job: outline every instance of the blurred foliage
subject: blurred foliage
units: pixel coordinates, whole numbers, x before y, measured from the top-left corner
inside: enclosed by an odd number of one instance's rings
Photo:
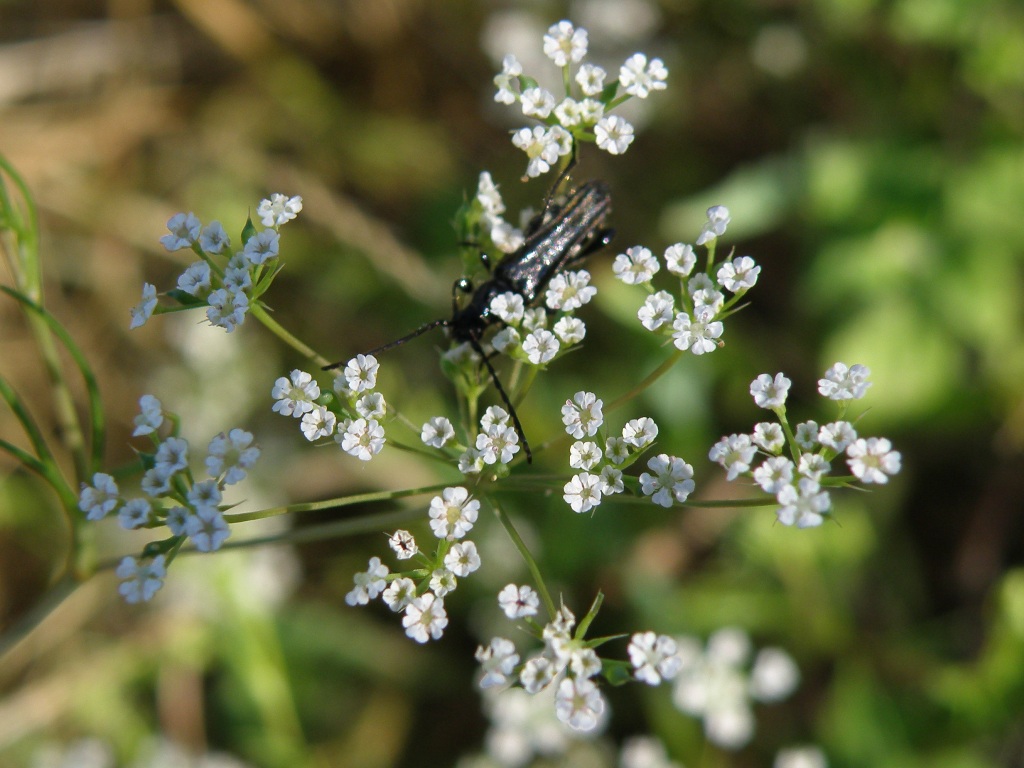
[[[728,324],[725,348],[708,359],[686,360],[629,410],[656,417],[664,435],[697,469],[698,495],[721,498],[732,492],[702,457],[718,435],[747,430],[759,418],[746,390],[758,372],[783,370],[794,382],[791,410],[811,419],[815,379],[835,360],[867,364],[874,374],[865,424],[903,451],[904,473],[878,493],[842,497],[832,526],[801,532],[774,526],[772,513],[602,507],[594,519],[571,515],[559,499],[509,497],[508,504],[578,614],[600,587],[608,596],[598,632],[633,627],[703,635],[730,623],[795,654],[804,679],[796,699],[761,711],[756,742],[735,755],[709,751],[693,723],[673,709],[665,691],[616,690],[609,739],[651,730],[687,765],[767,765],[780,745],[816,741],[836,766],[1024,766],[1024,323],[1024,7],[1016,0],[818,0],[811,2],[581,0],[573,4],[395,0],[0,1],[0,149],[27,178],[42,209],[49,305],[95,364],[110,419],[109,466],[131,461],[127,440],[138,396],[153,391],[201,438],[241,423],[256,433],[265,453],[248,502],[266,505],[432,480],[401,454],[358,467],[331,452],[310,450],[268,407],[272,380],[300,363],[250,324],[229,339],[187,317],[160,318],[129,336],[126,321],[144,278],[166,287],[189,258],[158,246],[167,217],[184,208],[237,232],[248,209],[272,190],[302,195],[306,206],[284,240],[285,271],[270,298],[277,319],[331,358],[370,349],[444,313],[457,265],[452,216],[484,167],[499,181],[512,210],[539,203],[547,182],[517,183],[525,164],[506,133],[520,121],[492,103],[490,82],[503,52],[538,55],[543,29],[566,15],[590,30],[592,54],[611,65],[638,49],[666,60],[670,90],[633,121],[645,127],[623,159],[586,155],[576,177],[601,176],[613,187],[617,249],[639,241],[655,250],[695,234],[709,204],[727,204],[733,217],[728,239],[764,266],[751,306]],[[195,750],[222,750],[258,766],[445,766],[481,746],[486,723],[472,689],[472,649],[497,629],[493,592],[523,574],[497,529],[484,573],[452,597],[456,621],[442,644],[415,648],[386,610],[349,610],[341,600],[379,536],[182,561],[158,601],[142,609],[120,605],[109,575],[87,583],[0,662],[0,767],[30,765],[40,751],[95,735],[111,746],[122,765],[143,765],[157,735]],[[661,358],[652,340],[636,338],[630,302],[600,257],[593,267],[600,290],[585,349],[543,376],[520,413],[528,434],[553,435],[552,415],[568,394],[596,380],[605,398],[626,390]],[[4,463],[0,487],[0,627],[9,626],[38,600],[62,562],[65,538],[57,504],[38,483]],[[448,397],[432,338],[389,353],[380,388],[414,420],[441,412]],[[45,392],[46,379],[13,301],[0,302],[0,367],[22,393]],[[134,549],[114,527],[98,532],[106,554]],[[0,435],[15,434],[16,424],[3,412]]]

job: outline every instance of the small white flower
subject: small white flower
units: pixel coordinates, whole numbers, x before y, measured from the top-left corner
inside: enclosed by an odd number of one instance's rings
[[[228,434],[220,433],[212,439],[208,447],[208,455],[205,461],[208,473],[213,477],[218,477],[223,474],[223,482],[228,485],[235,484],[245,478],[248,470],[253,466],[260,455],[260,449],[253,445],[254,434],[235,427]]]
[[[491,339],[491,345],[495,351],[504,354],[511,355],[517,350],[521,348],[521,338],[519,333],[514,327],[508,326],[498,331]]]
[[[520,673],[520,681],[525,691],[534,695],[547,686],[553,680],[558,669],[551,659],[544,656],[535,656],[525,663]]]
[[[735,294],[743,293],[755,285],[761,269],[750,256],[742,256],[726,262],[720,267],[717,273],[718,283],[726,289]]]
[[[312,410],[305,413],[301,418],[300,428],[304,436],[308,441],[312,442],[323,437],[328,437],[334,434],[337,420],[336,415],[323,406],[312,406]]]
[[[759,422],[755,427],[752,436],[752,442],[766,451],[773,454],[777,454],[781,451],[785,444],[785,434],[780,424],[773,422]]]
[[[386,403],[382,394],[377,392],[368,392],[357,399],[354,406],[358,415],[366,419],[375,419],[379,421],[383,419],[387,411]]]
[[[814,451],[818,446],[818,436],[820,433],[819,425],[814,421],[806,421],[797,425],[794,435],[794,439],[798,446],[806,451]]]
[[[130,310],[131,319],[130,326],[130,330],[140,327],[145,324],[152,315],[157,305],[157,297],[155,285],[144,283],[141,300],[137,305]]]
[[[805,453],[800,456],[797,470],[801,476],[808,477],[819,482],[821,477],[829,472],[831,468],[830,463],[822,456],[818,454]]]
[[[651,497],[652,502],[667,508],[672,506],[674,502],[683,503],[695,487],[692,467],[680,458],[663,454],[659,454],[648,461],[648,467],[653,474],[645,472],[639,476],[642,492]]]
[[[479,569],[481,562],[475,543],[464,539],[453,544],[444,558],[444,564],[455,576],[463,578]]]
[[[402,560],[406,560],[415,556],[419,552],[418,547],[412,534],[405,530],[400,529],[390,536],[388,540],[389,545],[396,555],[397,559]]]
[[[769,647],[761,650],[755,659],[751,672],[749,687],[751,697],[762,702],[772,702],[787,698],[797,687],[800,680],[799,669],[791,656],[782,649]]]
[[[582,342],[586,335],[586,327],[582,320],[576,317],[569,316],[565,316],[557,320],[552,330],[561,343],[568,347]]]
[[[797,486],[787,485],[776,496],[778,502],[781,506],[776,512],[778,522],[788,526],[795,525],[799,528],[817,527],[823,523],[823,516],[830,508],[829,493],[820,490],[820,483],[805,477],[799,480]]]
[[[191,248],[193,244],[197,242],[200,236],[201,222],[192,212],[186,214],[181,212],[173,216],[168,220],[167,225],[170,234],[161,237],[160,241],[168,251]]]
[[[528,334],[523,340],[522,349],[530,363],[534,365],[543,365],[554,359],[560,348],[560,343],[554,334],[544,329],[538,329]]]
[[[756,405],[765,409],[775,409],[784,406],[788,392],[791,386],[791,381],[781,372],[776,374],[774,380],[770,374],[761,374],[750,384],[750,393],[754,399]]]
[[[611,465],[605,465],[600,471],[601,491],[605,496],[623,492],[624,488],[622,477],[622,471]]]
[[[219,254],[230,247],[230,239],[219,221],[213,221],[208,226],[203,229],[199,239],[199,244],[203,251],[209,254]]]
[[[181,438],[169,437],[160,444],[155,455],[155,469],[168,476],[185,469],[188,465],[188,442]]]
[[[637,314],[642,326],[649,331],[655,331],[664,326],[673,322],[676,313],[674,299],[672,295],[665,291],[659,291],[647,297]]]
[[[295,218],[302,209],[302,200],[301,196],[288,197],[280,193],[272,193],[269,199],[262,199],[257,207],[257,214],[261,219],[261,223],[266,227],[278,227]]]
[[[489,236],[496,247],[504,253],[512,253],[519,249],[524,243],[524,236],[521,230],[512,226],[511,224],[501,219],[495,218],[490,221]]]
[[[652,444],[657,437],[659,431],[656,423],[650,417],[643,417],[636,419],[632,419],[623,427],[622,436],[625,443],[639,450],[643,450]]]
[[[513,584],[508,584],[499,592],[498,602],[501,609],[509,619],[522,618],[537,615],[539,608],[539,597],[536,591],[527,585],[517,586]]]
[[[181,506],[176,506],[169,509],[166,514],[165,523],[173,535],[178,536],[185,535],[186,526],[189,518],[194,513],[190,508]]]
[[[446,567],[436,569],[432,573],[429,582],[430,591],[439,598],[443,598],[449,593],[454,591],[457,587],[457,581],[456,574],[451,570]]]
[[[638,680],[653,686],[659,685],[664,680],[669,680],[675,677],[682,667],[682,660],[677,654],[677,644],[673,638],[663,635],[657,635],[651,631],[643,633],[636,633],[632,637],[627,650],[634,669],[634,675]]]
[[[792,484],[794,473],[794,464],[789,458],[781,456],[776,456],[766,459],[753,473],[753,478],[763,491],[776,496],[783,488]]]
[[[485,464],[481,455],[475,448],[471,446],[458,458],[458,468],[461,473],[465,475],[472,474],[477,474],[481,472]]]
[[[488,171],[484,171],[479,174],[476,198],[480,203],[487,215],[494,217],[499,217],[505,210],[505,206],[497,186],[493,181],[491,175]]]
[[[134,530],[145,526],[154,519],[151,506],[149,501],[143,498],[135,498],[126,502],[119,512],[118,518],[120,526],[127,530]]]
[[[570,97],[565,97],[554,109],[554,113],[558,123],[564,127],[570,127],[578,125],[581,121],[581,107],[579,102]]]
[[[555,711],[558,719],[573,729],[579,731],[591,731],[598,725],[605,708],[605,702],[596,684],[590,679],[565,678],[559,684],[555,699]]]
[[[387,586],[388,567],[381,562],[380,558],[374,556],[369,561],[367,571],[357,573],[353,576],[355,587],[345,596],[345,602],[351,606],[367,604],[371,599],[375,599]]]
[[[132,604],[149,601],[162,586],[166,575],[165,560],[165,555],[159,555],[150,561],[140,560],[130,556],[123,558],[116,570],[117,577],[122,580],[118,590],[128,604]]]
[[[158,497],[166,493],[170,490],[170,476],[160,469],[153,467],[145,472],[140,482],[141,489],[148,495],[152,497]]]
[[[463,538],[475,524],[479,514],[480,502],[470,496],[468,490],[462,487],[449,487],[444,489],[440,496],[436,496],[431,500],[429,508],[430,526],[436,537],[450,541]]]
[[[550,27],[543,39],[543,52],[559,67],[566,67],[570,63],[578,63],[584,58],[587,52],[588,40],[587,30],[580,28],[575,28],[571,22],[564,20]]]
[[[682,278],[687,277],[690,275],[696,263],[696,255],[692,246],[687,244],[677,243],[668,247],[664,253],[664,257],[668,271]]]
[[[746,434],[733,434],[723,438],[713,445],[709,452],[709,459],[721,465],[727,472],[727,481],[733,481],[741,474],[748,472],[750,468],[750,464],[757,452],[756,448],[752,443],[750,436]]]
[[[358,354],[357,356],[348,361],[343,371],[349,390],[355,393],[360,393],[371,390],[375,387],[379,364],[373,355]]]
[[[654,90],[661,90],[667,87],[665,82],[668,73],[661,59],[655,58],[648,63],[646,56],[641,53],[635,53],[620,68],[619,82],[626,93],[641,98],[645,98]]]
[[[630,444],[626,442],[623,437],[610,437],[606,439],[604,451],[605,459],[615,465],[621,464],[629,457],[631,450]]]
[[[243,323],[249,307],[249,300],[247,295],[243,292],[221,288],[212,292],[207,299],[208,305],[207,318],[212,325],[223,328],[230,333]]]
[[[376,419],[359,418],[354,420],[346,420],[335,436],[335,440],[345,452],[363,461],[368,461],[382,450],[385,443],[385,434],[383,428]]]
[[[140,413],[134,420],[135,428],[132,434],[133,437],[155,433],[163,423],[162,405],[154,395],[146,394],[139,399]]]
[[[512,140],[513,145],[525,152],[528,159],[527,176],[533,178],[549,171],[562,155],[568,152],[561,152],[561,135],[555,133],[553,129],[547,129],[541,126],[536,126],[532,128],[523,128],[513,133]]]
[[[285,416],[293,416],[300,419],[305,414],[313,410],[315,401],[320,395],[320,390],[317,382],[313,380],[311,374],[297,369],[293,369],[289,378],[281,377],[276,380],[271,395],[275,400],[272,410]]]
[[[548,316],[545,307],[536,307],[525,310],[521,327],[528,332],[547,328],[547,322]]]
[[[244,257],[249,264],[256,266],[264,264],[279,255],[279,233],[273,229],[266,229],[250,237],[244,246],[243,253]]]
[[[508,684],[515,667],[519,661],[519,656],[512,641],[505,638],[494,637],[488,646],[478,646],[474,657],[480,663],[484,674],[479,684],[482,689]]]
[[[604,82],[607,75],[606,71],[600,67],[589,63],[586,63],[581,65],[576,74],[575,79],[584,94],[591,97],[600,95],[604,87]]]
[[[119,489],[113,477],[105,473],[94,473],[92,486],[82,483],[79,499],[79,509],[86,513],[87,520],[100,520],[114,510],[120,502]]]
[[[186,495],[187,500],[194,510],[199,511],[206,509],[211,509],[216,510],[222,501],[222,493],[215,480],[206,480],[195,483],[189,490]]]
[[[674,345],[679,349],[684,351],[688,349],[695,355],[699,355],[712,352],[718,347],[713,340],[721,337],[724,327],[722,321],[713,321],[713,313],[707,309],[695,311],[695,315],[692,319],[689,314],[684,311],[678,313],[673,323],[674,333]]]
[[[841,362],[837,362],[825,372],[825,377],[818,381],[818,388],[821,395],[833,400],[846,400],[862,398],[871,384],[868,380],[870,369],[865,366],[857,364],[850,367]]]
[[[448,619],[444,606],[443,600],[432,593],[428,592],[415,599],[406,607],[403,622],[407,636],[419,643],[424,644],[430,639],[438,640],[443,636],[443,632],[448,623]]]
[[[211,290],[211,271],[208,263],[201,260],[191,264],[179,277],[177,283],[178,289],[198,298],[205,298]]]
[[[575,469],[592,470],[601,460],[603,455],[601,450],[595,442],[589,441],[577,441],[570,448],[570,457],[569,461],[570,467]]]
[[[520,449],[519,438],[514,428],[503,423],[496,423],[477,435],[475,445],[480,457],[485,464],[508,464]]]
[[[525,308],[523,296],[513,292],[506,292],[496,296],[491,300],[489,308],[491,313],[496,316],[504,323],[515,325],[520,323],[523,319]]]
[[[573,477],[563,488],[563,498],[573,511],[579,513],[584,513],[596,508],[602,501],[602,484],[600,476],[589,472],[581,472]]]
[[[251,290],[252,284],[252,276],[248,267],[228,267],[225,271],[223,282],[223,286],[231,293],[245,292]]]
[[[553,95],[545,89],[538,87],[532,87],[523,91],[520,98],[523,114],[530,117],[535,117],[539,119],[545,119],[550,115],[555,106],[555,99]]]
[[[571,312],[588,303],[597,294],[597,289],[589,284],[591,277],[588,271],[584,270],[559,273],[550,281],[546,294],[545,304],[549,309],[565,312]]]
[[[406,577],[402,577],[391,582],[381,595],[384,602],[393,612],[403,611],[416,598],[416,586],[412,579]]]
[[[628,121],[617,115],[603,116],[597,123],[594,128],[597,146],[613,155],[621,155],[627,150],[634,138],[634,128]]]
[[[696,245],[702,245],[724,234],[730,221],[730,215],[728,210],[725,206],[717,205],[707,209],[707,220],[703,227],[701,232],[695,241]]]
[[[892,450],[892,444],[888,439],[872,437],[867,439],[858,439],[846,449],[848,464],[853,474],[864,483],[873,483],[882,484],[887,483],[888,477],[897,474],[901,468],[901,453]]]
[[[512,105],[517,100],[517,93],[512,84],[517,82],[522,73],[522,67],[514,55],[509,54],[504,57],[503,62],[502,72],[495,76],[493,81],[498,90],[494,98],[497,102]]]
[[[849,421],[838,421],[822,426],[819,431],[818,439],[821,444],[839,453],[845,451],[847,447],[853,443],[858,437],[855,429]]]
[[[209,552],[218,550],[226,539],[230,537],[230,529],[220,510],[215,507],[204,506],[197,509],[196,513],[188,517],[185,527],[185,531],[199,552]]]
[[[603,424],[603,401],[592,392],[580,391],[574,395],[572,400],[567,400],[561,409],[562,419],[567,433],[574,438],[580,439],[585,436],[594,436]]]
[[[425,445],[435,448],[442,448],[450,441],[454,439],[455,433],[454,428],[449,419],[442,417],[433,417],[424,423],[421,429],[421,440]]]

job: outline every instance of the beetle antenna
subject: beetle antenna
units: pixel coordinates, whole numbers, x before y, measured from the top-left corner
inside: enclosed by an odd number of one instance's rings
[[[431,330],[440,326],[447,326],[450,321],[443,318],[424,325],[404,336],[394,341],[374,349],[366,353],[368,355],[375,355],[401,345]],[[331,370],[345,365],[348,361],[340,361],[323,367],[322,370]]]
[[[516,411],[504,389],[496,372],[479,342],[475,336],[470,336],[469,341],[475,352],[480,355],[503,402],[507,408],[511,417],[517,434],[522,443],[528,464],[532,464],[532,453]]]

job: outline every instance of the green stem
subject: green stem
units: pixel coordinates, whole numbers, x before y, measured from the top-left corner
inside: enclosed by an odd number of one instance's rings
[[[331,362],[315,351],[288,331],[273,318],[261,304],[255,303],[250,306],[249,313],[280,339],[302,355],[321,367],[329,365]]]
[[[342,497],[316,502],[310,502],[274,507],[249,513],[227,514],[223,518],[230,524],[268,518],[286,514],[316,511],[323,511],[361,504],[373,503],[433,493],[448,487],[449,482],[435,485],[396,491],[383,491]]]
[[[483,497],[491,507],[523,558],[529,570],[550,618],[554,618],[557,610],[544,581],[539,568],[535,560],[508,516],[500,506],[490,497]]]

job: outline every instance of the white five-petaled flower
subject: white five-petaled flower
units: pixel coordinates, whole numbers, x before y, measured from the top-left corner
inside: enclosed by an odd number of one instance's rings
[[[592,392],[578,391],[571,400],[567,400],[561,409],[562,419],[567,433],[574,438],[580,439],[585,436],[594,436],[603,423],[603,401]]]
[[[474,541],[463,540],[453,544],[444,558],[444,566],[456,576],[462,578],[478,570],[481,564],[481,560]]]
[[[279,247],[280,235],[275,229],[266,229],[250,237],[246,243],[242,252],[247,262],[252,265],[257,266],[264,264],[279,255]]]
[[[751,437],[753,443],[769,453],[776,454],[780,453],[785,444],[785,434],[781,425],[775,422],[761,422],[756,425],[753,433]]]
[[[565,678],[559,684],[555,699],[555,709],[558,719],[576,731],[592,731],[598,724],[605,709],[605,702],[597,685],[591,679]]]
[[[161,237],[160,241],[169,252],[190,247],[199,240],[201,229],[201,221],[191,212],[187,214],[182,212],[174,215],[168,220],[167,225],[170,234]]]
[[[730,215],[727,207],[720,205],[710,207],[707,211],[707,220],[704,225],[701,232],[695,241],[696,245],[702,245],[724,234],[730,221]]]
[[[400,577],[391,582],[381,595],[384,602],[393,612],[403,611],[416,597],[416,586],[412,579],[405,577]]]
[[[682,278],[688,277],[691,273],[696,263],[696,255],[692,246],[687,244],[677,243],[667,247],[664,253],[664,257],[668,271]]]
[[[275,400],[272,410],[283,415],[299,418],[313,409],[315,400],[320,396],[319,386],[309,373],[294,368],[290,374],[290,378],[279,377],[275,382],[271,395]]]
[[[720,267],[717,273],[717,279],[719,284],[726,289],[735,294],[743,293],[755,285],[761,269],[750,256],[742,256],[726,262]]]
[[[642,326],[649,331],[655,331],[672,323],[676,315],[674,297],[666,291],[659,291],[647,297],[637,314]]]
[[[863,397],[871,383],[868,379],[871,370],[865,366],[858,364],[848,367],[843,362],[837,362],[827,370],[824,377],[818,381],[818,388],[821,395],[833,400],[842,400],[859,399]]]
[[[585,338],[586,332],[586,327],[582,320],[576,317],[570,316],[563,316],[555,324],[552,330],[561,343],[570,346],[579,343]]]
[[[384,429],[376,419],[359,418],[354,420],[346,420],[336,434],[335,439],[345,452],[363,461],[368,461],[382,450],[385,443],[385,436]]]
[[[524,316],[525,308],[524,300],[522,295],[510,291],[499,294],[492,299],[489,306],[490,312],[503,322],[510,324],[517,324],[521,322]]]
[[[230,239],[222,225],[219,221],[213,221],[203,229],[199,239],[199,243],[202,250],[208,254],[219,254],[230,247]]]
[[[414,599],[405,609],[403,621],[407,636],[419,643],[425,643],[430,639],[440,639],[448,622],[443,600],[432,593],[428,592],[423,595]]]
[[[170,476],[177,472],[185,469],[188,465],[188,441],[172,436],[161,442],[156,452],[154,468],[165,475]]]
[[[369,561],[367,570],[354,575],[354,588],[345,597],[346,603],[351,606],[367,604],[371,599],[375,599],[387,586],[388,567],[381,562],[380,558],[374,556]]]
[[[629,57],[620,69],[619,82],[625,92],[642,99],[647,97],[651,91],[665,89],[668,72],[660,58],[651,59],[649,63],[646,56],[639,52]]]
[[[783,456],[775,456],[767,458],[753,473],[753,478],[763,491],[770,494],[776,495],[785,487],[792,484],[795,469],[792,460]]]
[[[756,455],[757,450],[748,434],[732,434],[716,442],[709,451],[709,459],[719,464],[727,470],[727,481],[733,481],[741,474],[749,471],[751,462]]]
[[[549,309],[565,312],[570,312],[578,309],[588,302],[596,295],[597,289],[589,284],[591,277],[588,271],[584,270],[563,272],[555,275],[549,283],[546,295],[545,304]]]
[[[572,147],[572,138],[570,134],[558,125],[547,128],[540,126],[522,128],[513,133],[512,143],[527,154],[528,161],[527,176],[533,178],[547,172],[557,162],[558,158],[569,153]]]
[[[632,246],[623,253],[617,255],[613,263],[613,272],[618,279],[628,285],[640,284],[649,282],[660,269],[658,261],[647,247],[640,246]]]
[[[648,468],[652,471],[642,473],[639,478],[642,492],[651,498],[652,502],[667,508],[672,506],[674,502],[684,503],[695,486],[692,466],[679,458],[662,453],[648,460]]]
[[[626,444],[639,450],[643,450],[654,442],[658,434],[658,425],[649,417],[642,417],[628,421],[622,431],[622,439]],[[610,452],[606,450],[606,455]]]
[[[786,485],[779,492],[776,497],[780,507],[776,513],[778,521],[784,525],[805,528],[820,526],[831,503],[828,491],[822,491],[818,482],[810,478],[801,477],[796,485]]]
[[[576,469],[591,470],[602,460],[603,453],[597,443],[592,441],[576,441],[570,448],[570,457],[569,461],[570,467]]]
[[[552,25],[543,39],[543,52],[559,67],[566,67],[570,63],[579,63],[587,54],[588,34],[584,28],[575,28],[570,21],[562,20],[556,24]]]
[[[435,448],[442,448],[455,437],[455,433],[454,428],[449,419],[445,417],[433,417],[424,423],[421,429],[421,440],[425,445]]]
[[[223,473],[223,482],[228,485],[234,484],[245,478],[247,470],[251,469],[260,455],[260,449],[253,445],[254,434],[235,427],[226,434],[222,432],[213,438],[208,447],[208,455],[205,461],[208,474],[216,478]]]
[[[476,660],[480,662],[483,674],[479,684],[482,689],[508,684],[515,667],[519,661],[519,656],[512,641],[505,638],[494,637],[488,646],[478,646],[475,655]]]
[[[692,318],[687,312],[682,311],[677,314],[673,322],[674,331],[673,335],[675,347],[683,351],[689,349],[693,354],[698,355],[709,353],[715,350],[717,346],[714,340],[720,338],[724,330],[723,322],[711,319],[715,316],[711,309],[707,307],[696,309]]]
[[[563,498],[576,513],[584,513],[596,508],[602,501],[602,485],[601,476],[586,471],[573,476],[563,489]]]
[[[499,606],[509,619],[522,618],[537,615],[539,608],[539,597],[536,591],[528,585],[522,585],[508,584],[499,592],[498,599]]]
[[[143,527],[153,520],[152,508],[150,502],[144,498],[135,498],[126,502],[119,512],[118,518],[120,526],[127,530],[134,530]]]
[[[79,509],[86,513],[87,520],[100,520],[114,510],[120,502],[119,489],[113,477],[105,473],[94,473],[92,485],[82,484],[79,499]]]
[[[116,570],[117,577],[122,580],[118,589],[125,601],[131,604],[149,601],[163,585],[163,581],[166,574],[165,561],[165,556],[161,554],[149,561],[137,559],[129,556],[122,559]]]
[[[196,513],[188,516],[185,525],[185,532],[199,551],[204,552],[209,552],[218,550],[226,539],[230,537],[230,529],[220,510],[211,506],[204,506],[197,508]]]
[[[855,476],[864,483],[872,483],[883,484],[888,482],[888,476],[897,474],[901,468],[901,454],[893,450],[889,439],[872,437],[865,439],[858,439],[847,447],[848,465]]]
[[[603,90],[605,81],[607,74],[604,69],[596,65],[587,63],[581,65],[576,74],[575,79],[579,85],[584,95],[591,97],[598,96]]]
[[[371,390],[375,387],[377,374],[379,369],[379,363],[373,355],[358,354],[357,356],[348,361],[343,371],[349,390],[355,393],[360,393]]]
[[[334,434],[337,421],[336,415],[324,406],[312,405],[311,410],[301,416],[300,428],[305,438],[311,442],[323,437],[327,437]]]
[[[636,633],[632,637],[627,650],[634,670],[634,676],[639,680],[653,686],[659,685],[662,681],[674,678],[682,667],[682,660],[677,654],[677,644],[673,638],[649,631],[642,633]]]
[[[849,421],[838,421],[821,426],[818,437],[821,444],[830,448],[838,453],[846,450],[858,437],[856,430]]]
[[[233,291],[226,288],[222,288],[211,292],[208,298],[207,318],[212,325],[224,328],[229,333],[243,323],[249,307],[249,298],[243,291]]]
[[[560,343],[557,337],[551,332],[545,329],[537,329],[526,335],[522,342],[522,350],[531,364],[536,365],[543,365],[554,359],[560,348]]]
[[[523,91],[520,98],[523,114],[530,117],[535,117],[542,120],[548,117],[551,113],[555,106],[555,98],[550,92],[543,88],[539,87],[531,87]]]
[[[418,547],[412,534],[406,530],[400,529],[394,532],[388,539],[388,544],[399,560],[406,560],[415,556],[419,552]]]
[[[382,394],[377,392],[368,392],[357,398],[354,406],[357,413],[362,417],[366,419],[376,419],[378,422],[382,420],[387,411],[386,403]]]
[[[456,486],[445,488],[440,496],[436,496],[430,501],[429,512],[431,529],[438,538],[454,540],[464,537],[473,526],[478,517],[481,502],[472,498],[466,488]]]
[[[146,393],[139,399],[140,413],[134,420],[135,428],[131,436],[135,437],[156,432],[163,423],[162,405],[156,397]]]
[[[485,464],[508,464],[520,449],[518,434],[515,429],[504,422],[498,422],[490,425],[477,435],[475,445],[476,451]]]
[[[613,155],[621,155],[627,150],[634,138],[634,128],[628,121],[617,115],[606,115],[599,120],[595,126],[596,143],[599,148]]]
[[[130,325],[130,329],[134,329],[140,327],[145,324],[152,315],[157,305],[157,297],[155,285],[144,283],[141,300],[137,305],[130,310],[131,320]]]
[[[208,262],[200,260],[192,263],[179,277],[177,281],[178,289],[198,298],[205,298],[209,293],[212,287],[211,278],[211,272]]]
[[[302,209],[302,200],[301,196],[288,197],[280,193],[272,193],[269,199],[262,199],[257,207],[257,213],[264,227],[278,227],[295,218]]]
[[[512,104],[517,100],[517,92],[513,87],[513,83],[518,83],[518,79],[523,73],[522,67],[514,55],[509,54],[504,57],[502,65],[502,72],[495,76],[493,81],[497,89],[494,99],[499,103]]]
[[[756,405],[765,409],[775,409],[784,406],[791,382],[782,372],[776,374],[774,378],[769,374],[761,374],[750,384],[750,393],[753,397]]]

